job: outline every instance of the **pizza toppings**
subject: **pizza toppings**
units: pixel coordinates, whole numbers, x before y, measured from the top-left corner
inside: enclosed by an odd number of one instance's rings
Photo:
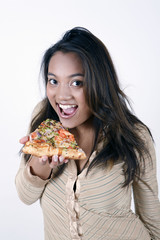
[[[44,142],[50,143],[54,146],[57,147],[59,146],[76,148],[77,144],[73,135],[66,129],[62,126],[62,124],[54,120],[47,119],[46,121],[42,122],[38,128],[33,132],[30,135],[30,141],[33,141],[38,140]]]
[[[71,159],[71,158],[76,159],[85,159],[86,157],[85,153],[84,152],[77,144],[73,134],[70,133],[67,129],[63,127],[61,123],[51,119],[47,119],[41,123],[35,131],[30,134],[30,139],[25,145],[22,152],[34,155],[39,157],[44,155],[51,156],[59,154],[57,155],[62,155],[66,158]]]

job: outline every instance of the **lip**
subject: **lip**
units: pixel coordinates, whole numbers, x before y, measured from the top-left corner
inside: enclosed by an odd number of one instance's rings
[[[66,119],[70,119],[71,118],[76,114],[78,107],[76,109],[73,113],[69,115],[65,115],[62,113],[58,103],[57,104],[58,114],[60,118]],[[73,104],[62,104],[65,105],[75,105]]]

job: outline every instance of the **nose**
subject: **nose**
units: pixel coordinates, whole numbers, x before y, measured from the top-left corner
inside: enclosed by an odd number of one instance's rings
[[[72,98],[71,91],[70,87],[64,84],[60,85],[59,85],[57,89],[56,94],[58,102],[67,101],[71,99]]]

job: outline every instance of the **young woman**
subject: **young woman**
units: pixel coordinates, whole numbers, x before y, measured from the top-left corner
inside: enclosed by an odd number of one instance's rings
[[[56,155],[49,159],[45,155],[41,158],[26,155],[22,157],[21,165],[16,177],[16,185],[19,196],[24,203],[31,204],[40,199],[41,206],[44,214],[44,228],[46,240],[57,239],[78,239],[89,240],[106,239],[113,240],[128,239],[141,240],[160,239],[160,204],[158,198],[156,171],[156,161],[152,138],[149,129],[129,110],[126,97],[120,88],[115,70],[110,56],[104,44],[89,31],[82,28],[74,28],[66,33],[61,40],[47,50],[42,61],[42,67],[46,89],[46,97],[35,109],[29,132],[34,131],[41,122],[48,118],[58,120],[74,134],[78,144],[85,152],[88,157],[84,160],[68,160]],[[135,214],[131,210],[131,194],[132,188],[135,202]],[[28,135],[20,140],[23,145],[28,139]]]

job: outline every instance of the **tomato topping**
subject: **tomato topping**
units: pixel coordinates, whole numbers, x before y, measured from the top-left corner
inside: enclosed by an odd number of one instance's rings
[[[61,136],[55,136],[55,141],[62,141],[63,140]]]
[[[37,137],[37,133],[36,132],[32,132],[31,135],[32,140],[33,139]]]
[[[71,146],[69,146],[68,149],[73,149],[73,147]]]
[[[75,141],[75,139],[73,135],[69,135],[69,140],[73,142]]]
[[[60,137],[64,138],[68,138],[67,137],[65,133],[66,131],[63,129],[60,129],[58,132]]]

